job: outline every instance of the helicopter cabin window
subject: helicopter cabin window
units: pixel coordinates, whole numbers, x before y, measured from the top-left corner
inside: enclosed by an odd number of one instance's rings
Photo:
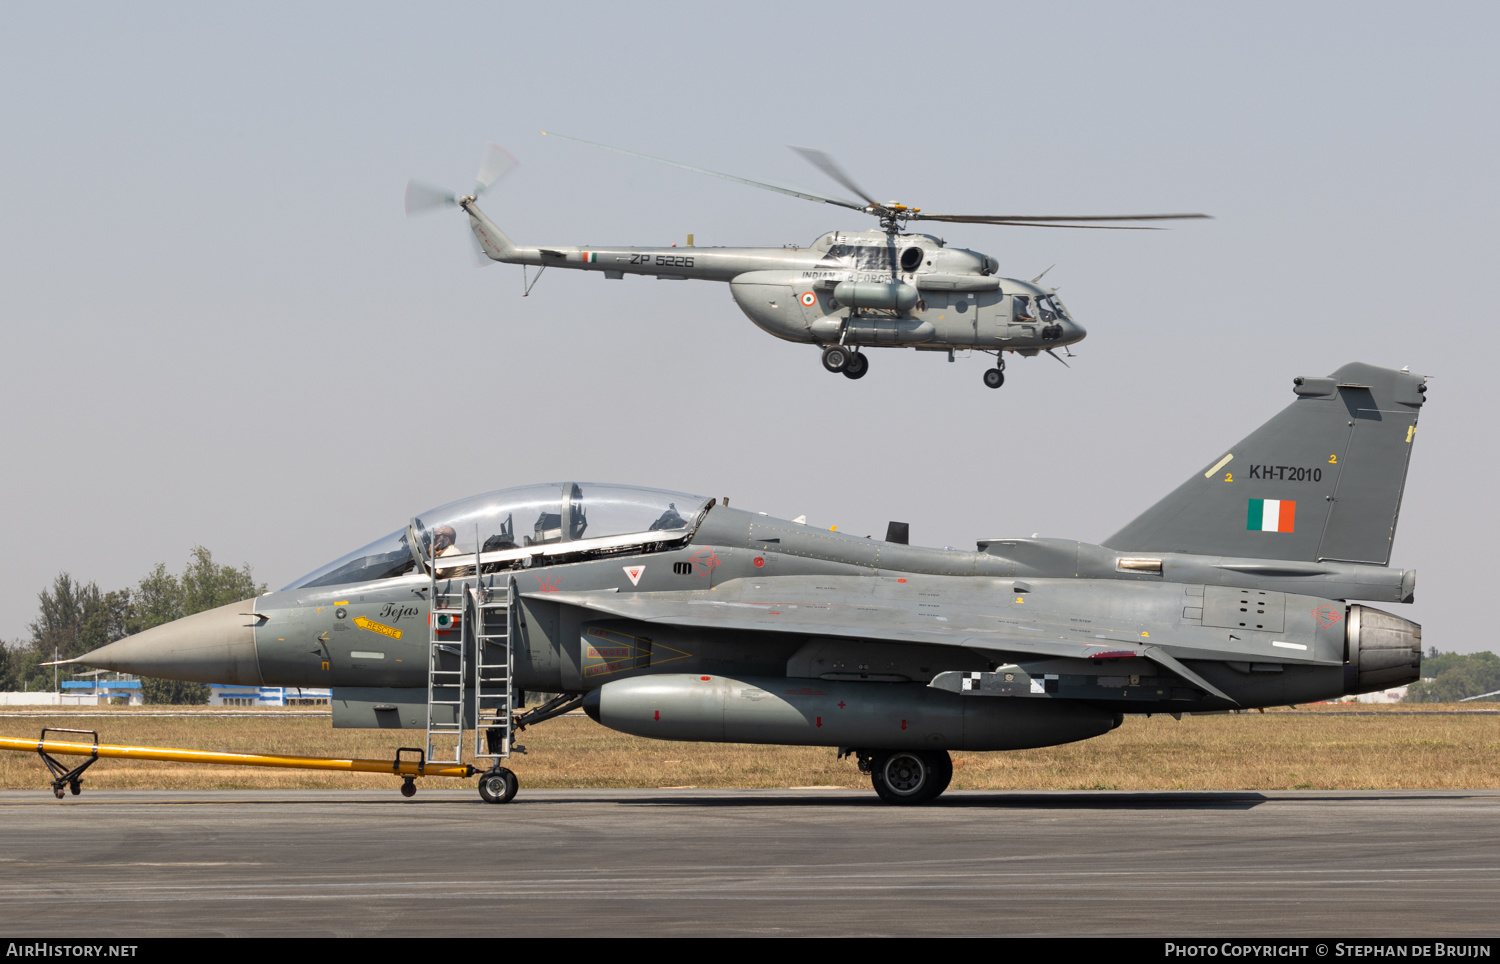
[[[1036,318],[1032,310],[1030,296],[1016,295],[1013,298],[1013,316],[1016,321],[1023,322],[1035,322]]]
[[[894,253],[891,248],[880,246],[837,244],[831,247],[824,260],[834,260],[840,262],[843,267],[859,271],[888,272],[894,269]]]

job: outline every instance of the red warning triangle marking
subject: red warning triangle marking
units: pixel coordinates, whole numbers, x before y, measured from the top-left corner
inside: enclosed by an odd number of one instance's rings
[[[633,585],[638,585],[640,579],[644,571],[644,566],[639,565],[635,566],[626,566],[622,568]]]

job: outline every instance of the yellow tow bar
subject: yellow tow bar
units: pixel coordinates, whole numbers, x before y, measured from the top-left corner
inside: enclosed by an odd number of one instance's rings
[[[416,793],[414,778],[419,776],[470,777],[479,771],[470,765],[430,764],[425,761],[425,751],[420,748],[398,748],[394,760],[312,757],[206,751],[189,749],[101,745],[96,731],[44,728],[39,739],[0,738],[0,750],[38,753],[52,774],[52,788],[59,799],[63,798],[65,787],[75,795],[81,793],[80,781],[84,771],[100,758],[111,758],[227,765],[380,773],[389,773],[405,778],[400,792],[408,798]],[[48,732],[86,734],[93,738],[92,744],[47,740]],[[90,757],[80,765],[70,768],[53,758],[52,754]],[[416,754],[416,759],[403,759],[401,754]]]

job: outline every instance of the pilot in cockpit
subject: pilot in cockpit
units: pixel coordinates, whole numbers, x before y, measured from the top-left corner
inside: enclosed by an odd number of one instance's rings
[[[461,554],[456,544],[456,530],[451,526],[443,525],[432,530],[432,551],[434,557],[441,557],[450,555]]]

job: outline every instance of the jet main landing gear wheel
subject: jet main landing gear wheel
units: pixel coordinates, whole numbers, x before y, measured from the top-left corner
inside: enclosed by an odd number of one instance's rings
[[[1004,384],[1005,378],[1004,372],[999,368],[994,368],[985,371],[983,375],[984,384],[989,388],[994,389],[998,389]]]
[[[871,770],[872,785],[878,795],[886,802],[903,805],[922,804],[934,799],[946,789],[952,777],[952,761],[947,751],[913,750],[875,752]]]
[[[822,357],[822,363],[826,370],[836,373],[843,372],[853,352],[841,346],[833,345],[825,348]]]
[[[481,775],[478,786],[480,796],[486,803],[501,804],[510,802],[515,796],[518,790],[518,781],[514,773],[505,767],[498,767]]]
[[[849,355],[842,372],[845,377],[851,379],[860,379],[868,372],[869,366],[868,357],[862,353],[856,352]]]

